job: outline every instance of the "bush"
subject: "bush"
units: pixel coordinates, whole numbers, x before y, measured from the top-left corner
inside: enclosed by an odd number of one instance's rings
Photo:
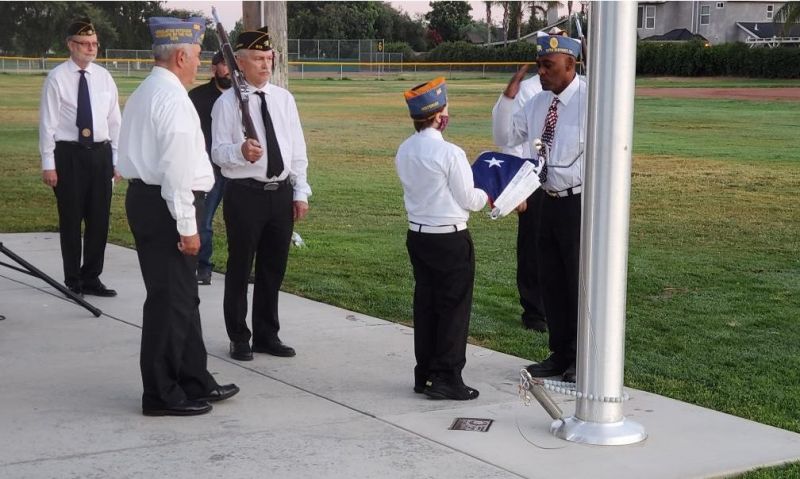
[[[736,76],[770,78],[800,78],[800,49],[796,48],[780,47],[772,49],[768,48],[751,48],[743,43],[731,43],[706,47],[701,41],[674,43],[639,42],[637,49],[637,74],[648,75],[679,76]]]
[[[524,42],[510,44],[506,47],[488,47],[461,41],[457,42],[446,42],[439,45],[428,53],[425,61],[432,62],[513,62],[534,61],[536,56],[535,45]]]
[[[417,55],[416,54],[408,43],[404,42],[387,42],[384,46],[384,52],[389,53],[402,53],[403,57],[403,61],[407,62],[410,61],[414,61]]]

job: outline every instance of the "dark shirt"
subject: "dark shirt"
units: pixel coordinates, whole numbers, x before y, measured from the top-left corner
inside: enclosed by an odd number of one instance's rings
[[[212,77],[208,83],[199,86],[193,89],[189,92],[189,96],[197,111],[201,123],[201,127],[205,140],[206,150],[209,155],[209,162],[212,142],[212,119],[211,114],[214,103],[221,96],[222,92],[218,89],[214,78]]]

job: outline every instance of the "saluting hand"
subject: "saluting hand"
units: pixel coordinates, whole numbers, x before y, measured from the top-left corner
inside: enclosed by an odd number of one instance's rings
[[[43,170],[42,175],[43,182],[48,186],[53,187],[57,186],[57,173],[55,169],[51,170]]]
[[[263,150],[257,140],[251,139],[246,139],[241,146],[241,150],[244,157],[248,162],[253,163],[259,160],[263,154]]]
[[[524,63],[512,77],[503,94],[507,97],[512,99],[515,98],[518,93],[520,88],[520,84],[523,79],[528,71],[529,65]]]
[[[199,252],[201,241],[200,243],[199,233],[191,236],[180,236],[180,240],[177,244],[179,251],[183,254],[189,256],[196,256]]]

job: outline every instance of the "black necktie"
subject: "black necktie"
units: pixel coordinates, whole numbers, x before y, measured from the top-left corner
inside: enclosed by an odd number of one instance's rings
[[[541,140],[547,146],[545,150],[545,160],[540,173],[540,182],[545,183],[547,179],[547,164],[552,149],[555,129],[558,117],[558,112],[557,108],[559,100],[558,97],[554,97],[547,114]]]
[[[94,141],[93,134],[93,121],[88,84],[85,76],[86,70],[80,70],[80,75],[78,94],[77,112],[76,125],[79,131],[78,142],[87,147],[92,145]]]
[[[283,171],[283,161],[280,149],[278,144],[276,135],[271,117],[266,105],[265,93],[262,91],[255,91],[261,100],[261,113],[265,129],[267,156],[267,178],[271,178],[279,176]]]

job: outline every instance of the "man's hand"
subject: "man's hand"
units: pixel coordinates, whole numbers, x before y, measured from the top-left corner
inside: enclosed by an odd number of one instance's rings
[[[516,207],[516,210],[518,214],[523,213],[527,210],[527,199],[526,199]]]
[[[42,170],[42,177],[43,181],[47,186],[54,187],[57,185],[57,175],[56,170]]]
[[[180,240],[177,245],[178,248],[181,253],[188,256],[195,256],[199,253],[200,245],[201,245],[200,241],[199,234],[196,234],[191,236],[180,236]]]
[[[503,93],[506,97],[511,99],[515,98],[519,91],[521,82],[524,78],[528,71],[529,65],[524,63],[512,77]]]
[[[259,160],[263,154],[263,150],[257,140],[252,139],[248,139],[243,142],[241,147],[241,151],[244,157],[248,162],[253,163]]]
[[[118,169],[114,168],[113,176],[113,180],[115,184],[118,183],[122,180],[122,176],[121,175],[117,170]]]
[[[308,211],[309,207],[308,203],[303,201],[293,201],[293,213],[294,221],[298,221],[303,219],[306,215]]]

